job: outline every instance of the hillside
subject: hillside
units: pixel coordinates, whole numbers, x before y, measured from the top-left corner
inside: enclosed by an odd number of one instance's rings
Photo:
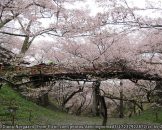
[[[82,124],[87,125],[85,124],[92,125],[101,125],[102,119],[94,117],[87,117],[71,115],[68,114],[63,112],[51,110],[37,105],[34,103],[27,100],[23,98],[16,92],[9,87],[4,85],[0,91],[0,117],[1,123],[11,125],[13,120],[11,116],[6,114],[10,113],[8,112],[8,108],[11,106],[17,108],[16,115],[14,120],[14,124],[25,125],[32,125],[37,124],[42,125],[46,125],[50,124],[55,125],[80,125]],[[142,116],[134,116],[131,118],[117,119],[119,118],[109,118],[108,120],[108,124],[145,124],[143,123],[151,124],[157,122],[162,122],[162,111],[159,111],[158,115],[158,121],[155,120],[154,112],[151,110],[147,110],[140,115]]]
[[[16,113],[16,123],[23,124],[51,124],[49,123],[56,124],[69,124],[83,123],[81,124],[87,123],[94,124],[94,122],[98,124],[100,124],[100,119],[85,117],[81,117],[65,114],[67,113],[57,111],[53,111],[43,107],[39,106],[34,103],[23,98],[16,92],[9,87],[7,85],[0,90],[0,102],[1,102],[3,101],[4,105],[1,103],[0,106],[0,112],[1,114],[5,112],[5,108],[6,110],[10,103],[10,102],[18,107],[18,109]],[[29,121],[30,111],[31,113],[31,121]],[[2,119],[2,115],[0,118]]]

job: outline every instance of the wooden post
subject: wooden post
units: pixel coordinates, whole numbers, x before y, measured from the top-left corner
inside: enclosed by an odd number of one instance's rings
[[[156,121],[158,121],[158,114],[157,110],[155,114],[156,116]]]
[[[31,122],[32,115],[32,111],[30,109],[29,111],[29,122]]]
[[[14,126],[15,122],[15,116],[16,115],[12,114],[12,126]]]

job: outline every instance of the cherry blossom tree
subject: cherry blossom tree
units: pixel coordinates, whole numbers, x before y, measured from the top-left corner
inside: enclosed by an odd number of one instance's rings
[[[113,71],[125,72],[127,75],[131,75],[130,70],[134,72],[140,72],[146,76],[149,74],[153,77],[157,76],[158,78],[162,76],[161,59],[162,61],[161,30],[162,27],[160,14],[161,14],[161,6],[157,6],[158,4],[146,1],[144,6],[141,7],[137,6],[126,0],[96,0],[96,4],[102,10],[92,17],[89,10],[79,8],[68,8],[79,1],[74,0],[27,0],[2,0],[0,3],[0,45],[20,54],[20,59],[25,57],[31,60],[37,64],[44,62],[46,63],[50,61],[63,67],[73,71],[90,70],[96,74],[104,72],[108,68]],[[131,82],[127,80],[120,84],[118,80],[113,83],[106,84],[106,86],[102,88],[102,81],[108,79],[92,76],[91,78],[87,73],[87,76],[93,84],[92,88],[93,101],[92,105],[94,114],[99,115],[99,108],[105,108],[102,112],[104,116],[103,124],[106,125],[107,118],[106,97],[113,100],[119,100],[119,102],[115,101],[120,110],[120,117],[124,117],[123,108],[124,102],[131,102],[134,106],[134,114],[136,110],[136,106],[143,111],[142,103],[147,102],[151,103],[153,94],[155,89],[161,90],[161,81],[138,81],[137,76],[131,78]],[[64,85],[61,89],[61,83],[56,94],[56,98],[63,108],[69,102],[78,103],[79,97],[73,102],[72,98],[79,95],[83,99],[78,108],[77,114],[80,114],[87,98],[82,92],[84,88],[75,86],[75,91],[70,88],[69,90],[65,90]],[[113,92],[107,91],[107,86],[113,90]],[[121,79],[122,77],[118,74],[117,78]],[[161,94],[158,90],[158,96]]]

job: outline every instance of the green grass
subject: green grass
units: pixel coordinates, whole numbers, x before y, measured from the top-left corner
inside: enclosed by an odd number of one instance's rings
[[[66,113],[57,110],[53,110],[39,106],[32,102],[27,100],[22,97],[15,91],[8,86],[3,86],[0,90],[0,115],[5,113],[7,110],[8,106],[13,105],[18,107],[17,113],[16,116],[16,122],[14,123],[21,125],[33,125],[35,124],[46,125],[50,124],[55,125],[70,125],[68,124],[75,125],[79,125],[77,124],[84,125],[82,124],[87,125],[85,124],[92,125],[101,125],[103,119],[95,117],[90,117],[70,115]],[[126,118],[122,119],[118,118],[108,118],[108,122],[107,123],[108,125],[113,124],[144,124],[161,123],[162,121],[162,110],[159,110],[158,115],[158,120],[156,120],[155,111],[154,113],[152,109],[145,110],[147,111],[142,112],[140,116],[138,115],[134,116],[131,118]],[[0,116],[0,120],[7,119],[5,120],[9,120],[1,123],[6,123],[11,124],[11,118],[8,116]],[[31,113],[31,121],[29,121],[30,111]]]
[[[26,124],[55,124],[59,125],[72,124],[101,124],[102,120],[99,118],[86,117],[80,116],[70,115],[66,113],[58,111],[54,111],[37,105],[34,103],[23,98],[16,92],[9,87],[8,86],[4,86],[0,91],[0,102],[2,101],[6,104],[5,105],[0,103],[0,110],[0,114],[5,113],[7,110],[8,105],[9,107],[10,102],[12,102],[12,105],[18,106],[18,108],[16,116],[16,123],[19,124]],[[32,116],[31,121],[29,121],[30,111]],[[5,117],[0,116],[0,120],[1,119]]]
[[[156,114],[155,110],[151,109],[147,109],[149,110],[144,110],[146,111],[142,112],[140,116],[134,116],[131,118],[139,122],[144,122],[157,123],[161,123],[162,121],[162,109],[159,109],[157,113],[158,115],[158,119],[156,119],[156,115],[155,112]]]

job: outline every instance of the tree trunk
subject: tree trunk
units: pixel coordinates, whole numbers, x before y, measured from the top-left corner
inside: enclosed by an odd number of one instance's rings
[[[103,120],[102,125],[105,126],[106,126],[107,120],[107,109],[105,100],[104,96],[100,96],[100,113],[103,118]]]
[[[25,53],[28,49],[29,37],[26,37],[23,43],[23,45],[21,49],[21,53],[20,51],[21,54],[25,54]]]
[[[21,22],[21,21],[18,20],[24,32],[27,36],[25,38],[21,49],[20,54],[25,55],[25,54],[28,50],[29,48],[36,36],[32,37],[29,36],[31,27],[33,20],[30,20],[25,30],[25,28],[24,28]]]
[[[100,91],[100,81],[95,81],[94,83],[93,81],[92,88],[93,89],[92,92],[93,97],[92,108],[92,112],[94,116],[99,116],[99,105]]]
[[[133,110],[135,116],[136,113],[136,105],[134,101],[133,106]]]
[[[119,113],[119,118],[123,118],[124,116],[124,111],[123,102],[124,104],[123,99],[123,90],[121,90],[120,93],[120,100]]]
[[[156,81],[156,87],[155,88],[157,97],[156,102],[161,105],[162,105],[162,81]]]
[[[0,91],[1,89],[3,85],[4,84],[0,84]]]
[[[39,98],[38,104],[45,107],[49,105],[49,102],[48,93],[45,94],[40,97]]]

